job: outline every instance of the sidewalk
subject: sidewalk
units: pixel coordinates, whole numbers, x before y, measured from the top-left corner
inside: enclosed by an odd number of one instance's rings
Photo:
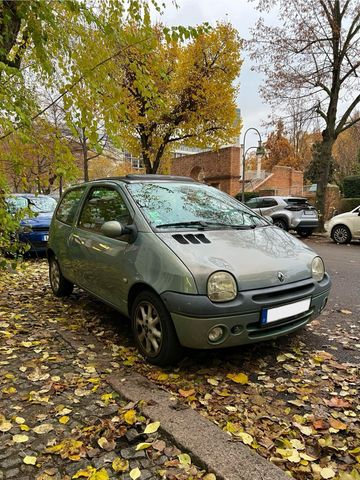
[[[69,302],[55,300],[49,291],[46,262],[31,263],[31,276],[24,272],[2,274],[0,281],[0,480],[68,480],[72,478],[140,480],[166,479],[171,480],[285,480],[284,472],[223,431],[212,422],[182,403],[171,393],[165,391],[135,371],[130,365],[139,360],[131,349],[119,344],[110,345],[101,337],[102,331],[91,334],[91,313],[80,305],[76,307],[76,293]]]
[[[0,303],[0,479],[33,480],[55,480],[75,478],[88,478],[95,480],[139,478],[143,480],[165,478],[174,479],[203,478],[209,480],[215,478],[190,463],[191,459],[160,434],[156,424],[152,426],[153,434],[144,434],[148,419],[141,414],[141,403],[124,401],[106,382],[107,367],[97,361],[91,345],[83,345],[76,349],[66,341],[53,319],[34,318],[28,307],[37,299],[31,297],[31,286],[28,292],[5,291],[3,285]],[[111,358],[101,358],[110,367]]]

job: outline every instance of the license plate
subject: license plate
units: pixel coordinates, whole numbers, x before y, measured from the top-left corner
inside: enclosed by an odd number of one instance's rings
[[[43,235],[42,238],[43,241],[48,241],[49,236],[47,235]]]
[[[310,216],[314,216],[315,214],[315,212],[313,211],[304,210],[304,214]]]
[[[308,311],[310,307],[311,298],[303,300],[285,305],[279,307],[271,308],[264,308],[261,313],[261,325],[266,325],[270,323],[285,319],[299,314]]]

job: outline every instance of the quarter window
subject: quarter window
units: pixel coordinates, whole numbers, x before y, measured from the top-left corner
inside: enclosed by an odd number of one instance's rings
[[[65,194],[57,210],[56,214],[56,218],[62,222],[68,224],[72,224],[79,206],[80,202],[86,187],[79,187],[81,188],[76,188],[69,191]]]
[[[86,201],[79,220],[79,227],[99,233],[103,224],[108,221],[118,221],[127,226],[131,221],[131,217],[124,201],[119,193],[114,189],[106,187],[97,187],[92,190]]]

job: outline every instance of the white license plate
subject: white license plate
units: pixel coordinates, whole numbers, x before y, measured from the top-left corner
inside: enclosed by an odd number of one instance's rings
[[[308,216],[315,216],[315,211],[310,211],[304,210],[304,214]]]
[[[49,236],[47,235],[43,235],[42,238],[43,241],[48,241]]]
[[[309,310],[311,301],[311,297],[303,300],[285,305],[279,307],[271,308],[264,308],[261,313],[261,325],[265,325],[274,322],[294,316]]]

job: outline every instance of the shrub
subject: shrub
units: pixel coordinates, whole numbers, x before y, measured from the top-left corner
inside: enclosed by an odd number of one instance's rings
[[[244,192],[244,201],[245,203],[251,199],[252,198],[257,197],[260,195],[256,192]],[[235,198],[240,201],[242,200],[242,192],[240,192],[235,195]]]
[[[360,205],[360,197],[356,198],[344,198],[340,200],[339,211],[339,213],[343,213],[351,211],[355,208]]]
[[[360,197],[360,175],[352,175],[354,176],[350,176],[344,177],[343,182],[343,189],[344,197],[347,198],[356,198]]]

